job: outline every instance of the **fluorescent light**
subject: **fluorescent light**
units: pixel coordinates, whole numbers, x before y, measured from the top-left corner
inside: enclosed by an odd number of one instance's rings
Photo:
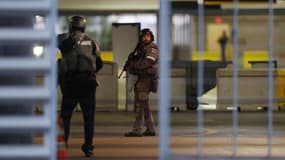
[[[44,47],[42,46],[35,46],[33,49],[33,54],[37,57],[39,57],[43,55]]]

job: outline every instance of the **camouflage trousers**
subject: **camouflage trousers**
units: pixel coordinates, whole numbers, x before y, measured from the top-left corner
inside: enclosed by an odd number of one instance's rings
[[[145,124],[146,129],[151,132],[155,132],[154,123],[153,117],[151,112],[148,100],[149,100],[149,92],[136,92],[135,93],[134,111],[135,113],[135,121],[133,127],[133,131],[141,133],[143,132],[143,127]]]

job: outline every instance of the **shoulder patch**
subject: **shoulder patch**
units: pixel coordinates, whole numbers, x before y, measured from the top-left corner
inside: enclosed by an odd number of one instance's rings
[[[154,57],[150,56],[146,56],[146,58],[151,60],[154,61],[156,60]]]

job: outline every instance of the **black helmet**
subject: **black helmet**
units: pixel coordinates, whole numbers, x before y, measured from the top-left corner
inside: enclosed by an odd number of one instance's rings
[[[152,32],[149,28],[145,28],[141,30],[140,35],[140,40],[141,38],[142,37],[146,34],[151,34],[151,40],[154,41],[154,36]]]
[[[80,30],[80,31],[84,32],[87,24],[87,22],[86,18],[85,18],[82,16],[73,16],[71,19],[71,20],[69,24],[69,29],[71,32],[76,30]]]

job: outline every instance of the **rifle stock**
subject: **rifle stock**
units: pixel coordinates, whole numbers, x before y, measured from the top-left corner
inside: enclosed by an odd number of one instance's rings
[[[125,70],[124,67],[120,73],[118,78],[120,79],[122,75]]]
[[[118,78],[120,79],[124,71],[127,71],[128,63],[128,61],[134,57],[135,50],[139,47],[137,46],[139,46],[139,42],[136,47],[136,49],[128,55],[128,57],[127,61],[126,61],[124,66],[121,72],[120,73]]]
[[[128,71],[127,70],[128,61],[127,61],[124,66],[121,72],[120,73],[118,78],[120,79],[124,71]]]

